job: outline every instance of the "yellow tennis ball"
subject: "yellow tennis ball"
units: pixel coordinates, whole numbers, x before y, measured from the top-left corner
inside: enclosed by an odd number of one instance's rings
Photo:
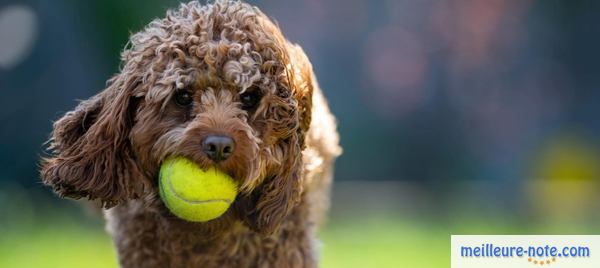
[[[227,211],[237,194],[237,184],[231,177],[219,170],[213,167],[203,170],[192,161],[184,157],[176,157],[166,159],[161,166],[159,177],[159,188],[160,196],[168,209],[175,215],[185,220],[195,222],[205,222],[217,218]]]

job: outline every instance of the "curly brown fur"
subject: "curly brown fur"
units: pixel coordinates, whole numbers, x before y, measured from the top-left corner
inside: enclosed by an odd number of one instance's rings
[[[317,265],[314,228],[321,222],[329,201],[328,197],[335,157],[340,153],[334,119],[317,84],[310,63],[301,48],[285,39],[277,26],[255,7],[236,1],[220,0],[212,4],[202,5],[197,2],[182,4],[178,10],[167,12],[166,18],[154,20],[142,31],[132,36],[130,44],[122,54],[122,71],[109,81],[106,89],[78,106],[55,123],[49,148],[54,155],[43,160],[41,173],[43,181],[63,197],[99,200],[106,209],[107,227],[114,238],[122,267],[313,267]],[[163,159],[172,155],[186,156],[202,167],[215,166],[238,180],[240,193],[230,209],[222,217],[203,223],[193,223],[178,219],[169,212],[158,197],[157,175]],[[235,142],[235,152],[223,162],[213,161],[202,152],[201,139],[214,134],[230,136]],[[244,107],[240,94],[252,94],[262,97],[256,106]],[[178,105],[174,99],[184,91],[192,97],[191,105]]]

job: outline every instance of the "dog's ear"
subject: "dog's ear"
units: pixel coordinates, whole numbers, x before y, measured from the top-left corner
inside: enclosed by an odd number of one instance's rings
[[[55,122],[48,148],[52,155],[42,160],[41,167],[41,176],[44,183],[52,187],[61,197],[99,199],[105,207],[113,206],[125,200],[139,197],[144,190],[145,185],[140,178],[142,173],[134,160],[129,138],[129,133],[133,123],[137,100],[132,95],[133,89],[139,85],[138,79],[124,75],[118,75],[109,81],[108,87],[97,95],[79,104],[74,111],[66,113],[62,118]]]
[[[288,72],[291,88],[291,95],[285,93],[280,96],[281,102],[274,106],[272,117],[277,124],[273,128],[273,132],[281,134],[282,138],[277,145],[283,154],[283,158],[274,172],[257,190],[250,203],[255,205],[246,219],[246,223],[254,230],[263,234],[272,234],[280,224],[301,199],[304,168],[302,158],[302,151],[305,146],[305,136],[310,126],[312,107],[312,93],[316,83],[310,62],[300,47],[296,45],[288,44],[289,59],[292,67]]]

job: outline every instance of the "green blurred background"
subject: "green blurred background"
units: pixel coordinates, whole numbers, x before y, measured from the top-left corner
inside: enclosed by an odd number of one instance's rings
[[[330,220],[322,231],[322,267],[449,267],[450,234],[600,234],[600,89],[600,1],[516,0],[473,1],[469,0],[378,0],[272,0],[250,1],[277,21],[289,39],[302,45],[312,61],[318,78],[338,119],[344,153],[338,160]],[[115,253],[109,238],[104,232],[102,216],[73,201],[58,199],[38,181],[37,164],[54,120],[104,87],[106,79],[118,71],[119,53],[130,35],[177,4],[177,0],[29,1],[0,0],[0,267],[116,267]]]

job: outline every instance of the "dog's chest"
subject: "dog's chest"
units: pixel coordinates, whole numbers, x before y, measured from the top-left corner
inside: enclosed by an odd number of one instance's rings
[[[107,228],[113,239],[118,251],[119,261],[122,267],[228,267],[315,267],[315,261],[310,236],[303,223],[297,221],[303,217],[292,214],[288,221],[284,222],[276,234],[268,237],[263,237],[249,230],[240,223],[236,223],[226,232],[219,236],[209,240],[200,233],[184,229],[168,228],[151,212],[139,212],[142,207],[138,204],[131,204],[106,211]]]

